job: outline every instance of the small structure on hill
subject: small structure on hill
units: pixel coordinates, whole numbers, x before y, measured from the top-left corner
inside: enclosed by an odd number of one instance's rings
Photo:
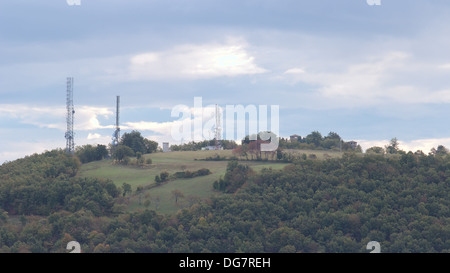
[[[220,146],[205,146],[207,147],[203,147],[200,149],[205,150],[222,150],[224,149]]]
[[[291,142],[295,142],[300,141],[298,140],[302,137],[296,134],[295,134],[290,136],[290,140]]]
[[[169,143],[170,142],[163,142],[163,152],[170,152]]]
[[[347,142],[347,143],[350,147],[351,148],[354,150],[356,150],[358,145],[357,146],[357,142],[355,141],[351,141]]]

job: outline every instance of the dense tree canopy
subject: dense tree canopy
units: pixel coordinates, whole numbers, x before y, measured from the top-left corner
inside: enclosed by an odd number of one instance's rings
[[[212,140],[206,140],[197,142],[193,141],[186,143],[178,145],[174,144],[169,147],[173,151],[196,151],[209,146],[215,146],[216,144],[215,139]],[[220,144],[223,149],[232,149],[236,147],[237,146],[236,142],[228,140],[222,140],[221,139]]]
[[[125,198],[120,189],[110,182],[97,179],[88,180],[75,177],[79,163],[76,158],[59,151],[53,151],[0,165],[0,252],[64,252],[67,242],[74,240],[79,241],[83,252],[368,252],[365,247],[369,241],[379,241],[383,252],[450,252],[450,157],[445,153],[405,153],[387,154],[369,153],[365,154],[349,153],[340,158],[321,160],[299,159],[282,170],[264,169],[257,173],[237,161],[230,161],[223,181],[229,181],[223,193],[206,200],[201,200],[173,215],[163,215],[151,210],[129,212],[117,211],[114,205]],[[175,203],[182,195],[178,192],[173,192]],[[129,196],[129,187],[123,187]]]
[[[139,131],[133,130],[132,132],[128,133],[124,133],[121,139],[119,144],[125,146],[129,147],[134,153],[135,154],[139,152],[143,154],[151,153],[156,152],[158,147],[158,143],[154,141],[144,138]]]
[[[86,163],[94,161],[101,160],[107,157],[108,155],[108,151],[106,146],[104,145],[100,145],[100,144],[95,147],[95,146],[88,144],[76,148],[76,149],[75,153],[81,162],[82,163]]]
[[[292,139],[281,138],[279,142],[279,147],[283,149],[301,149],[324,150],[332,150],[349,151],[353,151],[362,152],[362,148],[358,145],[355,147],[350,144],[350,143],[343,140],[340,135],[335,132],[329,132],[329,135],[324,136],[318,131],[313,131],[304,137],[298,136]]]
[[[129,147],[125,145],[118,145],[112,149],[112,158],[120,162],[121,161],[125,159],[127,157],[133,156],[134,155],[134,151]]]
[[[142,154],[146,153],[146,148],[145,144],[144,137],[142,137],[141,133],[137,131],[133,131],[129,133],[124,133],[122,137],[121,138],[120,145],[126,146],[132,149],[134,153],[139,152],[143,153]]]
[[[62,151],[54,150],[40,155],[36,154],[16,161],[4,164],[0,166],[0,207],[10,215],[41,215],[45,216],[57,211],[62,210],[74,212],[82,208],[88,208],[96,215],[104,215],[112,212],[112,208],[114,204],[113,199],[119,194],[113,182],[99,179],[87,179],[74,177],[78,170],[80,164],[77,158]]]

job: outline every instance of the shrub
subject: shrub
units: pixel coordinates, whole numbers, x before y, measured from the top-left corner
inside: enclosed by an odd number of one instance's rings
[[[169,173],[165,171],[164,171],[160,173],[160,178],[162,183],[163,182],[167,181],[167,180],[169,177]]]

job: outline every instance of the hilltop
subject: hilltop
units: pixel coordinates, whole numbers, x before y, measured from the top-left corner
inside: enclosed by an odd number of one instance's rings
[[[126,210],[132,210],[149,208],[164,213],[174,213],[181,208],[189,206],[201,199],[207,199],[220,193],[213,190],[213,182],[225,176],[228,161],[233,157],[232,150],[205,150],[203,151],[176,151],[164,153],[143,154],[144,162],[151,160],[151,164],[142,164],[140,167],[134,164],[136,158],[132,158],[130,164],[126,165],[118,164],[114,164],[113,160],[109,159],[87,163],[82,165],[78,173],[77,177],[94,178],[99,177],[113,181],[116,186],[121,187],[125,183],[130,184],[133,193],[129,195],[126,202]],[[240,161],[257,172],[265,168],[271,168],[275,170],[281,169],[289,164],[288,163],[273,161],[245,161]],[[212,174],[190,178],[177,178],[173,176],[177,173],[186,171],[193,172],[203,168],[208,169]],[[167,172],[173,177],[168,181],[159,185],[155,180],[155,176],[161,175],[161,172]],[[173,190],[180,190],[184,196],[179,202],[175,203],[172,194]],[[146,206],[144,204],[146,200],[150,200],[150,205]]]
[[[399,152],[395,154],[359,153],[337,153],[302,150],[290,163],[279,160],[237,160],[230,151],[200,151],[145,154],[143,161],[133,157],[129,158],[126,165],[108,159],[82,164],[76,158],[62,151],[52,151],[0,165],[0,252],[67,252],[66,246],[69,241],[79,241],[82,252],[286,252],[366,252],[368,242],[375,241],[381,245],[382,252],[450,252],[450,155],[444,151],[431,154]]]

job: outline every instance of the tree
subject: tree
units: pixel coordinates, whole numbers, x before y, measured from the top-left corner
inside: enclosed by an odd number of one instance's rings
[[[179,198],[183,198],[184,196],[183,192],[178,189],[174,189],[176,190],[172,190],[172,192],[171,192],[173,197],[175,198],[175,203],[177,204]]]
[[[146,153],[153,153],[157,151],[158,147],[158,143],[155,141],[149,140],[145,138],[144,139],[144,146],[145,144]]]
[[[95,147],[92,145],[88,144],[76,148],[75,154],[79,159],[82,163],[86,163],[94,161],[101,160],[106,157],[108,156],[108,151],[105,145],[98,145]]]
[[[145,141],[140,132],[134,130],[130,133],[125,133],[122,137],[120,143],[121,145],[128,146],[133,151],[133,155],[138,152],[141,152],[142,154],[146,153],[147,149],[145,143]]]
[[[321,142],[322,142],[323,138],[320,132],[316,131],[313,131],[313,132],[306,136],[306,142],[309,144],[313,143],[316,147],[320,146]]]
[[[248,161],[248,144],[243,144],[239,146],[238,146],[232,150],[232,152],[233,156],[238,157],[243,157],[245,156]]]
[[[161,180],[159,175],[156,175],[155,178],[155,182],[159,184],[160,182],[161,184]]]
[[[143,165],[145,160],[142,154],[143,153],[137,152],[136,155],[136,161],[137,165],[141,166]]]
[[[144,202],[144,205],[148,210],[148,206],[149,207],[151,203],[151,199],[147,198],[146,198]]]
[[[445,146],[441,145],[440,145],[436,148],[438,149],[432,148],[431,150],[431,154],[434,155],[438,155],[443,156],[447,154],[448,152],[448,150]]]
[[[239,146],[238,146],[232,150],[232,152],[233,156],[238,157],[242,156],[243,155],[242,146],[243,145]]]
[[[166,171],[164,171],[160,173],[160,178],[162,183],[163,182],[167,181],[167,180],[169,177],[169,173]]]
[[[99,160],[100,160],[108,156],[108,150],[106,145],[104,145],[98,144],[96,148],[96,159]]]
[[[132,190],[131,185],[127,183],[123,183],[122,187],[123,191],[123,196],[125,196],[127,194],[132,192]]]
[[[133,150],[129,147],[124,145],[118,145],[113,151],[112,158],[120,162],[126,157],[131,156],[135,155],[134,154]]]
[[[235,160],[233,160],[228,162],[225,176],[223,179],[221,178],[213,183],[213,187],[214,189],[230,193],[236,192],[247,180],[250,176],[254,174],[253,170],[246,165],[237,164],[239,163]]]
[[[251,156],[252,161],[254,158],[255,155],[257,159],[258,157],[259,159],[260,148],[258,146],[258,142],[256,141],[252,141],[247,145],[248,147],[248,152]]]
[[[389,144],[389,145],[386,146],[386,153],[390,154],[394,154],[398,153],[399,149],[399,143],[397,139],[398,138],[392,138]]]
[[[341,138],[338,134],[334,132],[331,132],[327,135],[329,136],[324,137],[322,143],[321,141],[321,146],[326,149],[331,149],[341,147],[340,142],[341,142]]]
[[[281,160],[283,157],[283,152],[282,148],[278,147],[276,151],[277,160]]]
[[[324,137],[330,139],[341,140],[341,137],[339,136],[340,135],[334,132],[329,132],[328,136]]]
[[[378,146],[374,146],[369,148],[366,150],[366,153],[384,154],[385,152],[384,148]]]

